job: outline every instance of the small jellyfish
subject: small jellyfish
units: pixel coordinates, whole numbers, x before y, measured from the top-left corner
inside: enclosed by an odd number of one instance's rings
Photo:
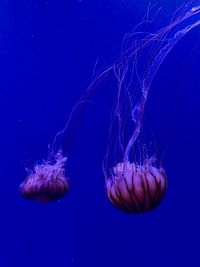
[[[67,121],[64,128],[55,135],[53,142],[49,147],[48,155],[46,160],[43,160],[41,164],[37,164],[32,168],[26,168],[27,174],[27,178],[20,184],[19,189],[20,193],[24,198],[42,203],[46,203],[58,200],[65,196],[68,193],[70,185],[69,179],[65,173],[65,166],[68,158],[69,146],[71,142],[71,136],[73,133],[73,126],[77,121],[77,116],[81,110],[88,101],[94,90],[99,82],[111,72],[111,67],[110,71],[106,70],[107,71],[101,73],[97,78],[92,80],[92,81],[88,87],[82,95],[79,100],[74,106],[70,113]]]
[[[69,179],[65,173],[65,166],[68,158],[69,148],[71,145],[71,139],[73,135],[74,126],[77,122],[77,118],[84,106],[88,103],[91,96],[97,87],[99,83],[112,73],[112,67],[109,67],[95,76],[95,67],[93,73],[93,77],[90,84],[82,94],[80,98],[71,110],[64,128],[55,135],[53,142],[49,147],[49,151],[46,160],[39,164],[37,164],[32,168],[26,168],[27,174],[27,178],[20,184],[19,189],[20,193],[24,198],[42,203],[46,203],[58,200],[65,196],[68,193],[70,185]]]
[[[21,183],[20,188],[20,192],[25,198],[43,203],[45,203],[62,198],[69,190],[69,179],[66,177],[64,168],[67,158],[62,156],[61,150],[55,155],[54,160],[47,160],[42,163],[35,166],[33,170],[28,170],[28,177]]]
[[[109,143],[103,165],[106,192],[109,199],[116,207],[126,212],[135,213],[139,213],[149,211],[155,208],[159,205],[165,194],[167,189],[167,176],[163,167],[158,163],[155,155],[149,155],[145,149],[142,149],[143,145],[140,134],[143,123],[144,110],[148,96],[150,86],[163,61],[176,44],[190,31],[194,28],[200,25],[200,18],[188,23],[189,18],[193,18],[200,13],[200,1],[198,6],[191,7],[193,2],[190,1],[174,13],[169,24],[161,29],[151,33],[136,28],[134,32],[126,35],[123,41],[121,52],[121,58],[113,66],[113,73],[117,80],[117,95],[112,116],[109,137]],[[140,23],[139,28],[144,25]]]

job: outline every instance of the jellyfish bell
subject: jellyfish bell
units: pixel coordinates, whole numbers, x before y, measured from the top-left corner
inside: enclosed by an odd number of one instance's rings
[[[105,184],[106,188],[106,192],[109,199],[115,206],[124,211],[130,213],[139,213],[152,210],[158,206],[163,198],[166,192],[167,186],[167,179],[165,171],[163,168],[158,168],[154,166],[154,161],[150,158],[144,162],[144,164],[140,165],[134,164],[136,163],[124,162],[118,163],[113,169],[111,173],[111,177],[107,178]]]
[[[41,164],[37,164],[34,168],[34,170],[28,170],[28,175],[26,179],[20,184],[20,192],[22,196],[28,199],[38,201],[36,202],[45,203],[60,199],[69,191],[69,180],[66,176],[64,167],[68,158],[63,156],[60,150],[55,156],[53,160],[46,160]]]

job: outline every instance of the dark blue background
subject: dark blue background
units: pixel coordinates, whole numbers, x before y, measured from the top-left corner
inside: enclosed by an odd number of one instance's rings
[[[108,120],[113,91],[109,83],[105,83],[94,96],[94,102],[84,109],[76,129],[76,138],[71,149],[67,166],[67,173],[71,179],[71,192],[62,201],[45,205],[30,202],[21,198],[18,192],[18,186],[25,177],[22,161],[27,160],[35,161],[46,157],[48,144],[52,141],[56,132],[62,128],[70,111],[81,93],[86,87],[91,78],[95,61],[99,57],[99,65],[110,63],[119,51],[119,46],[124,34],[129,31],[141,20],[147,9],[148,1],[124,0],[59,0],[29,0],[10,1],[2,0],[0,6],[0,72],[1,170],[0,174],[1,180],[0,195],[1,203],[0,263],[1,267],[27,266],[31,267],[52,266],[121,266],[200,266],[199,253],[200,226],[199,211],[199,196],[200,176],[199,172],[200,128],[199,116],[200,112],[199,46],[200,28],[193,30],[172,51],[161,67],[152,85],[148,103],[146,119],[154,133],[157,142],[161,149],[168,145],[165,163],[169,181],[169,190],[161,206],[153,212],[139,215],[128,215],[114,208],[107,200],[104,190],[104,179],[101,168],[101,163],[107,146]],[[184,1],[155,1],[151,2],[163,7],[159,16],[164,18]]]

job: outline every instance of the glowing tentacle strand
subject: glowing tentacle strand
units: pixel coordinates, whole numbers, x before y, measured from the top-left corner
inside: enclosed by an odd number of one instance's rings
[[[164,42],[167,42],[164,46],[159,52],[153,61],[149,70],[146,76],[142,82],[142,96],[140,100],[134,108],[132,114],[132,120],[136,123],[136,127],[129,141],[125,151],[124,160],[127,161],[129,160],[129,153],[140,133],[141,127],[141,123],[143,116],[144,108],[146,103],[149,90],[149,89],[154,78],[160,66],[166,57],[176,44],[190,31],[196,27],[200,25],[200,20],[198,20],[198,21],[180,30],[174,34],[174,36],[168,39],[165,38]],[[139,115],[136,119],[134,109],[136,109],[140,111],[140,117]],[[196,8],[196,14],[200,12],[200,7]],[[188,14],[190,14],[191,13],[187,13],[186,19],[188,18]],[[170,32],[173,28],[170,27]],[[181,22],[183,21],[182,19]]]

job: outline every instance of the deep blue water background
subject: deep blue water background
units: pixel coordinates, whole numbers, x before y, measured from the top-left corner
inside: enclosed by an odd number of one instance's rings
[[[0,4],[0,76],[1,166],[1,185],[0,190],[1,206],[0,267],[27,266],[31,267],[52,266],[113,266],[117,267],[132,266],[200,266],[199,252],[200,226],[199,208],[200,202],[199,197],[200,177],[199,172],[200,128],[200,92],[199,64],[200,57],[199,48],[200,28],[193,30],[174,48],[161,67],[152,85],[148,103],[146,119],[154,134],[159,147],[163,149],[168,145],[165,163],[169,181],[168,192],[160,207],[151,213],[136,215],[125,214],[112,206],[106,198],[104,190],[104,179],[101,168],[101,162],[107,146],[108,118],[113,92],[109,82],[105,83],[94,96],[94,102],[85,108],[76,128],[76,136],[71,149],[67,166],[67,173],[71,179],[71,192],[62,201],[45,205],[30,202],[21,198],[18,192],[18,186],[25,176],[22,160],[35,161],[46,157],[48,144],[52,141],[54,136],[65,124],[67,116],[81,93],[86,87],[91,78],[95,61],[99,57],[99,65],[110,63],[119,51],[120,43],[125,33],[130,31],[143,17],[147,9],[148,1],[123,0],[75,0],[71,1],[39,0],[29,0],[10,1],[2,0]],[[155,1],[151,2],[163,7],[159,16],[163,19],[183,1]]]

